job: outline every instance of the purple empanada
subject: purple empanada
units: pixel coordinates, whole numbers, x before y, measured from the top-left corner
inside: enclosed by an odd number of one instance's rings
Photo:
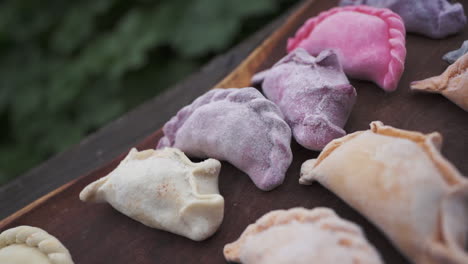
[[[248,174],[257,187],[263,190],[271,190],[282,183],[286,172],[292,160],[292,153],[290,148],[291,130],[283,118],[280,110],[274,103],[266,99],[259,91],[254,88],[232,89],[213,89],[198,98],[190,105],[183,108],[169,121],[164,125],[163,129],[165,136],[159,140],[158,148],[167,147],[179,148],[189,156],[201,158],[213,158],[227,161],[241,170]]]
[[[449,35],[457,33],[462,30],[466,23],[466,18],[463,7],[460,3],[450,3],[450,1],[444,0],[341,0],[340,5],[367,5],[382,8],[388,8],[400,15],[404,21],[407,31],[421,34],[435,39],[443,38]]]
[[[349,82],[342,70],[341,65],[335,52],[330,50],[323,51],[315,58],[307,53],[304,49],[300,48],[295,50],[278,62],[269,70],[256,74],[253,78],[254,83],[263,81],[262,86],[265,96],[279,106],[292,130],[294,136],[297,142],[308,149],[320,150],[333,139],[343,137],[346,133],[343,129],[356,99],[356,92]]]

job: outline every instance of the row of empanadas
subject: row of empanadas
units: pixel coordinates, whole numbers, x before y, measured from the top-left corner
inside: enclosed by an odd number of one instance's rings
[[[300,183],[307,184],[318,181],[368,218],[384,232],[389,238],[413,263],[430,264],[442,263],[451,264],[461,264],[468,263],[468,181],[439,153],[443,138],[438,133],[424,134],[384,126],[381,122],[372,122],[370,130],[357,132],[330,142],[318,158],[307,161],[302,165]],[[225,246],[224,253],[226,260],[247,263],[383,263],[378,254],[365,238],[359,227],[336,216],[332,210],[323,208],[307,210],[300,207],[288,210],[279,210],[268,213],[246,228],[238,240]]]
[[[371,131],[357,132],[347,136],[343,129],[356,99],[356,92],[344,74],[357,78],[374,81],[386,91],[395,91],[404,68],[405,55],[405,27],[400,17],[389,10],[362,6],[332,9],[308,20],[288,42],[289,54],[269,69],[254,76],[253,83],[260,83],[268,100],[254,88],[211,90],[178,112],[164,127],[164,137],[159,141],[158,150],[131,151],[113,172],[89,185],[80,194],[80,200],[92,202],[107,202],[120,212],[148,226],[178,234],[197,241],[206,239],[218,229],[223,219],[225,201],[218,191],[219,160],[211,159],[198,163],[191,162],[182,151],[193,157],[224,159],[245,172],[261,190],[271,190],[282,183],[292,159],[290,145],[291,133],[300,145],[313,150],[324,150],[318,158],[304,163],[301,172],[300,184],[309,184],[316,179],[370,219],[415,263],[441,263],[460,264],[468,262],[465,248],[468,243],[468,182],[438,153],[442,137],[436,133],[425,135],[384,126],[378,122],[371,123]],[[311,210],[295,208],[270,212],[248,227],[237,241],[225,246],[224,253],[227,260],[248,263],[329,263],[382,263],[380,256],[357,225],[340,218],[330,209],[318,208]],[[0,263],[16,264],[23,263],[73,263],[68,250],[55,238],[38,228],[23,226],[0,233]],[[413,83],[411,88],[441,93],[468,111],[467,73],[468,54],[459,59],[440,76]],[[406,2],[393,1],[392,9],[399,10],[410,30],[417,23],[399,5],[406,6]],[[416,31],[437,37],[452,33],[449,29],[439,33],[430,22],[427,29],[418,24]],[[459,13],[458,9],[440,16],[437,26],[453,22],[448,14]],[[368,0],[366,4],[387,5],[391,2]],[[452,8],[448,2],[442,0],[440,8]],[[435,8],[434,2],[428,1],[428,7]],[[453,57],[462,51],[448,54]]]

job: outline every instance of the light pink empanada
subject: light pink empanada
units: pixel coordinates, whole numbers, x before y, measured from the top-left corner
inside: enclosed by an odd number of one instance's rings
[[[356,263],[367,264],[378,264],[383,263],[379,255],[372,245],[367,241],[360,227],[337,216],[333,210],[326,208],[315,208],[311,210],[300,208],[295,208],[288,210],[278,210],[270,212],[258,219],[255,223],[248,226],[239,239],[232,243],[228,244],[224,247],[224,256],[229,261],[240,262],[244,264],[284,264],[288,263],[303,264],[315,263],[326,264],[352,264]]]
[[[468,181],[440,153],[442,138],[439,133],[423,134],[385,126],[380,122],[371,122],[371,130],[355,132],[339,139],[334,140],[327,145],[317,159],[307,161],[302,165],[300,184],[311,184],[315,179],[364,215],[382,230],[388,237],[413,263],[434,264],[439,263],[462,264],[468,263],[468,256],[466,249],[468,242]]]
[[[448,99],[453,102],[466,111],[468,111],[468,54],[465,54],[457,60],[445,70],[445,72],[440,75],[419,81],[411,82],[411,90],[442,94]]]
[[[339,56],[345,73],[353,78],[373,81],[386,91],[394,91],[397,87],[398,83],[403,72],[406,54],[405,39],[405,26],[400,16],[388,9],[365,6],[349,6],[330,9],[310,19],[299,29],[294,37],[289,39],[287,47],[288,53],[297,48],[305,48],[312,56],[316,56],[324,49],[334,49]]]

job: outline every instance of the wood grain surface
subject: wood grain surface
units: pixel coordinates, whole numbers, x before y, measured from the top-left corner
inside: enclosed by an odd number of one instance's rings
[[[332,208],[342,217],[357,223],[363,227],[368,238],[376,247],[387,263],[409,263],[402,256],[379,231],[363,217],[330,192],[318,184],[308,186],[298,185],[300,165],[306,160],[317,156],[318,152],[308,151],[293,141],[292,146],[294,158],[283,185],[270,192],[263,192],[257,189],[247,176],[224,161],[220,175],[220,191],[225,199],[225,217],[219,231],[212,237],[202,242],[195,242],[167,232],[149,228],[123,215],[107,204],[89,204],[81,202],[78,197],[79,192],[88,184],[110,172],[126,153],[122,153],[119,158],[103,167],[70,183],[0,222],[0,231],[12,227],[25,224],[41,227],[61,240],[70,251],[76,263],[224,263],[222,249],[225,244],[237,239],[246,226],[264,214],[275,209],[283,209],[298,206],[309,208],[324,206]],[[357,101],[345,129],[349,132],[368,129],[370,121],[381,120],[386,124],[400,128],[425,132],[439,131],[444,137],[443,153],[464,175],[468,175],[467,149],[468,129],[468,114],[440,95],[412,93],[409,89],[409,82],[441,73],[448,66],[440,57],[447,52],[459,47],[463,40],[468,39],[468,29],[460,34],[443,40],[432,40],[416,35],[408,34],[406,68],[396,92],[386,93],[372,83],[352,80],[358,94]],[[275,42],[266,42],[270,50],[266,53],[256,52],[263,55],[250,57],[249,70],[242,71],[246,64],[237,70],[244,77],[229,77],[229,86],[236,86],[235,78],[240,78],[239,84],[244,86],[251,74],[268,67],[285,55],[285,42],[307,18],[336,5],[337,1],[318,0],[309,2],[305,8],[288,21],[287,30],[274,36]],[[153,148],[163,133],[159,130],[138,145],[138,149]],[[461,2],[468,7],[468,1]]]

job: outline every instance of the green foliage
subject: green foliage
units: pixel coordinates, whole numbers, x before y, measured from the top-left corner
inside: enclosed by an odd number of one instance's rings
[[[2,128],[0,135],[0,184],[56,153],[79,141],[84,136],[143,101],[156,95],[167,87],[199,67],[212,56],[229,48],[238,40],[251,34],[291,4],[295,0],[195,0],[191,1],[173,0],[154,1],[94,0],[71,1],[51,0],[38,1],[30,0],[4,0],[0,5],[0,121]]]

